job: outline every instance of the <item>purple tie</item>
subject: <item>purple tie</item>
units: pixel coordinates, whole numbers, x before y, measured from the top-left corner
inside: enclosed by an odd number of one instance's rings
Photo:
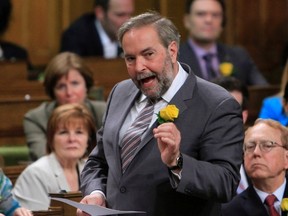
[[[208,80],[211,80],[215,78],[216,76],[216,74],[213,68],[212,64],[212,60],[214,56],[214,54],[210,53],[208,53],[204,55],[203,58],[205,62],[206,70],[207,70]]]
[[[138,115],[137,117],[128,129],[124,135],[122,141],[121,155],[122,163],[122,173],[124,173],[132,160],[139,145],[141,141],[141,137],[148,127],[151,121],[153,112],[154,110],[154,104],[151,103],[153,102],[148,101],[146,105],[141,111]]]
[[[276,210],[274,206],[274,204],[277,198],[276,199],[275,195],[271,194],[272,195],[268,195],[265,200],[264,202],[268,207],[269,212],[270,216],[279,216],[279,214]]]

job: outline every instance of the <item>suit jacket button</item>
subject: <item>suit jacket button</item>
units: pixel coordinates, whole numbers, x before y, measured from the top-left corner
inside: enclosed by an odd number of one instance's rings
[[[126,187],[122,186],[121,188],[120,186],[120,191],[121,193],[125,193],[126,191]]]

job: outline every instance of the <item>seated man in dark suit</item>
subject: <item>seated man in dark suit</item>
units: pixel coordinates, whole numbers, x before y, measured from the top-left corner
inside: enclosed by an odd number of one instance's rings
[[[20,60],[26,60],[28,63],[28,54],[26,50],[18,45],[15,44],[10,42],[5,41],[0,38],[0,60],[9,60],[13,61]],[[9,25],[10,18],[12,9],[12,5],[10,0],[1,0],[0,3],[0,36],[3,36]]]
[[[94,13],[85,14],[75,21],[71,25],[62,35],[61,48],[61,52],[66,51],[74,52],[83,57],[94,56],[98,56],[106,58],[115,58],[122,53],[117,40],[117,32],[119,28],[125,21],[129,19],[134,12],[134,0],[95,0],[94,5]]]
[[[207,80],[211,80],[216,77],[221,76],[234,76],[240,80],[244,85],[267,85],[267,82],[257,68],[248,54],[243,48],[237,47],[233,47],[218,43],[217,40],[219,37],[225,24],[225,6],[223,0],[207,0],[203,1],[199,0],[187,0],[184,20],[184,24],[189,33],[189,37],[187,41],[180,46],[180,50],[179,61],[188,64],[196,75]]]
[[[248,175],[251,179],[252,183],[246,190],[232,199],[232,201],[222,206],[222,216],[232,216],[275,216],[284,215],[284,211],[280,206],[283,202],[283,198],[288,198],[288,191],[287,180],[285,177],[288,166],[288,129],[280,124],[279,122],[269,119],[258,119],[253,126],[246,130],[243,148],[244,150],[244,165]],[[285,209],[287,215],[288,209]]]

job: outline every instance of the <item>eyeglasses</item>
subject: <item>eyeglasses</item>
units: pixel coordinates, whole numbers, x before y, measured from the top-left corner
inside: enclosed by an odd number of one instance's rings
[[[262,152],[266,152],[264,153],[270,152],[273,148],[277,147],[281,147],[285,149],[286,149],[286,147],[277,143],[278,142],[270,141],[266,140],[268,141],[261,141],[257,142],[259,143],[258,145],[261,151]],[[244,150],[244,152],[248,153],[252,153],[254,152],[257,145],[256,142],[247,142],[249,143],[245,143],[243,148]]]

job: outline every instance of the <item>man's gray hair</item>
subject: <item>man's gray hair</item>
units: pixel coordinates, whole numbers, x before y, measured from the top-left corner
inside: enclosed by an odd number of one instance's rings
[[[147,12],[134,17],[133,17],[124,23],[120,28],[118,32],[118,38],[121,45],[122,45],[123,35],[132,29],[138,28],[146,26],[151,26],[155,28],[158,34],[162,44],[165,48],[169,48],[168,47],[173,40],[177,43],[177,47],[179,48],[180,39],[180,35],[175,25],[170,20],[166,18],[161,16],[159,13],[155,12]]]

